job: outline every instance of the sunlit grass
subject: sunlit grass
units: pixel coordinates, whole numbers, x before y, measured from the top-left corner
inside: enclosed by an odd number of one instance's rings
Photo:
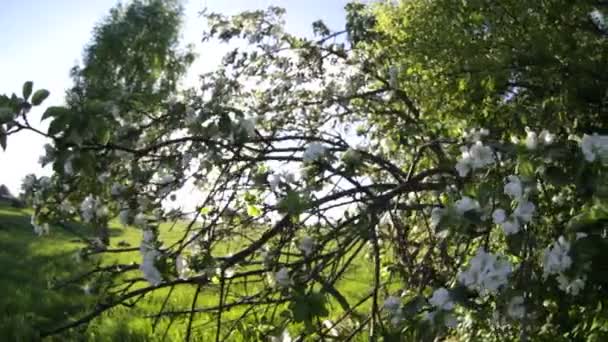
[[[77,319],[94,307],[94,296],[85,294],[83,286],[87,285],[95,292],[97,283],[88,281],[62,286],[59,290],[50,288],[55,284],[82,272],[92,265],[76,261],[76,252],[83,246],[74,235],[54,226],[50,235],[39,237],[34,234],[29,222],[31,211],[0,206],[0,266],[4,272],[0,282],[1,299],[0,330],[3,341],[37,341],[39,331],[51,329],[61,323]],[[133,307],[119,306],[110,310],[84,327],[70,331],[67,335],[49,339],[53,341],[77,340],[100,341],[180,341],[185,339],[188,315],[177,316],[173,319],[165,318],[156,321],[149,317],[159,311],[170,289],[164,288],[142,298]],[[350,300],[360,298],[369,292],[372,278],[371,267],[364,258],[358,258],[336,286]],[[141,231],[131,227],[124,227],[113,224],[111,228],[112,248],[121,248],[117,245],[137,247],[141,239]],[[174,288],[164,310],[187,310],[192,304],[195,286],[183,285]],[[194,321],[192,337],[196,340],[205,341],[215,336],[215,318],[207,314],[197,314]],[[100,261],[102,265],[123,264],[140,261],[140,252],[108,254]],[[202,291],[197,302],[197,307],[209,307],[217,304],[219,288],[217,284]],[[183,226],[174,227],[162,226],[160,239],[166,244],[171,244],[183,235]],[[232,321],[240,317],[244,309],[240,307],[224,312],[223,317],[227,322],[223,328],[232,327]],[[239,246],[225,244],[216,248],[223,253],[235,252]],[[329,300],[330,315],[339,315],[340,309],[334,299]],[[266,283],[253,279],[247,290],[263,289]],[[243,285],[234,285],[230,287],[231,298],[245,290]],[[76,226],[77,233],[89,237],[92,233],[84,227]],[[278,319],[279,312],[287,308],[283,306],[275,312],[266,313],[268,317]],[[141,277],[140,271],[133,271],[123,275],[127,278]],[[133,289],[146,286],[146,281],[137,282]],[[233,340],[242,340],[237,332],[231,335]],[[370,306],[367,303],[361,306],[361,311]]]

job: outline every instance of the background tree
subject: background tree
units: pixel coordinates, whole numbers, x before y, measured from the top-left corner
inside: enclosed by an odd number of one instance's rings
[[[119,305],[135,305],[143,297],[163,292],[165,300],[152,319],[180,320],[187,341],[210,329],[216,340],[259,340],[296,335],[303,339],[428,340],[439,338],[525,340],[533,336],[549,339],[604,338],[604,319],[606,238],[608,137],[589,134],[606,125],[601,104],[605,97],[578,91],[590,82],[605,89],[604,79],[587,70],[605,67],[602,18],[589,3],[560,5],[558,1],[539,4],[504,3],[503,11],[492,11],[496,5],[481,1],[454,4],[404,1],[380,6],[348,5],[346,30],[333,32],[320,21],[312,25],[318,37],[308,40],[284,32],[280,8],[247,12],[231,17],[208,13],[209,28],[202,38],[247,42],[226,55],[219,69],[201,76],[201,87],[185,91],[167,90],[174,100],[138,111],[125,105],[115,120],[113,107],[99,107],[96,115],[74,115],[74,99],[91,92],[103,98],[129,81],[146,96],[156,93],[144,74],[130,79],[131,73],[111,73],[109,86],[104,77],[96,78],[97,67],[74,72],[84,82],[69,95],[68,106],[47,111],[53,122],[48,132],[57,142],[45,157],[54,160],[56,174],[48,179],[29,178],[23,185],[39,208],[32,220],[36,230],[45,232],[44,222],[64,226],[76,217],[103,227],[111,216],[141,229],[140,263],[94,268],[73,281],[96,279],[100,301],[91,312],[42,335],[53,335],[87,323]],[[194,212],[164,210],[163,200],[191,181],[202,191]],[[576,36],[581,47],[570,55],[558,43],[565,39],[546,26],[567,17],[574,24],[568,32]],[[177,241],[161,242],[161,223],[188,221]],[[357,275],[368,283],[354,294],[342,280],[356,265],[371,271]],[[130,252],[105,240],[100,248],[91,240],[83,249],[83,255]],[[193,288],[190,305],[175,307],[168,304],[175,289]],[[95,117],[83,129],[75,129],[84,117]],[[22,99],[7,100],[29,107],[27,91]],[[556,73],[566,60],[568,75]],[[516,19],[539,28],[516,26]],[[29,127],[11,118],[13,127]]]
[[[136,142],[139,136],[143,135],[146,123],[162,116],[162,112],[170,107],[177,93],[178,83],[195,56],[188,50],[181,51],[178,40],[181,26],[182,7],[178,1],[145,0],[131,2],[127,5],[120,4],[111,10],[109,15],[94,30],[93,39],[84,52],[83,66],[76,66],[72,71],[75,86],[67,92],[67,106],[62,108],[50,108],[42,118],[52,118],[48,133],[55,138],[46,162],[53,162],[54,169],[64,174],[66,185],[79,188],[77,197],[70,199],[80,202],[89,194],[96,194],[90,201],[100,201],[112,194],[107,188],[104,164],[109,162],[107,153],[95,151],[78,152],[82,146],[89,144],[110,145],[117,140]],[[103,212],[125,209],[109,207],[103,209],[91,219],[98,227],[99,237],[105,245],[109,242],[107,219],[111,216]],[[70,169],[79,168],[80,177],[71,177]]]

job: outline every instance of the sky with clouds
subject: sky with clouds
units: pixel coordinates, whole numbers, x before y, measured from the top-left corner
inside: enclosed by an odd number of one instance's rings
[[[96,0],[92,1],[72,0],[3,0],[0,12],[0,94],[20,93],[22,85],[27,80],[34,80],[34,89],[45,88],[52,92],[43,105],[30,113],[30,121],[35,127],[45,130],[47,123],[40,123],[39,119],[46,106],[63,104],[64,91],[71,86],[69,70],[80,61],[84,46],[89,42],[93,28],[119,0]],[[192,85],[199,74],[216,66],[227,48],[215,42],[201,44],[200,39],[205,23],[198,14],[206,7],[208,11],[234,15],[242,10],[262,9],[272,5],[286,8],[286,28],[288,32],[308,36],[312,34],[311,23],[321,18],[332,29],[338,30],[344,27],[344,7],[348,0],[186,0],[185,5],[185,21],[182,37],[182,43],[194,43],[199,57],[192,67],[185,81],[185,85]],[[49,170],[43,170],[38,163],[39,156],[43,154],[44,138],[28,132],[21,132],[9,138],[7,151],[0,151],[0,184],[6,184],[13,193],[18,194],[21,181],[26,174],[35,173],[39,175],[48,174]]]

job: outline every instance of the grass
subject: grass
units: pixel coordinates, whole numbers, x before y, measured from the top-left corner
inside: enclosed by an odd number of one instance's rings
[[[95,297],[84,293],[82,284],[70,284],[58,290],[49,288],[56,282],[67,279],[86,270],[87,266],[76,261],[74,257],[81,244],[69,233],[56,228],[47,236],[39,237],[34,234],[29,222],[31,211],[24,209],[15,209],[0,205],[0,266],[3,272],[0,282],[1,297],[0,302],[0,336],[7,341],[40,341],[39,332],[56,327],[59,323],[77,319],[93,308]],[[169,288],[159,290],[139,300],[136,306],[130,307],[121,306],[110,310],[84,327],[72,330],[66,334],[46,339],[50,341],[181,341],[185,339],[187,317],[179,317],[173,321],[164,317],[153,328],[153,320],[144,316],[158,312],[168,292]],[[364,260],[358,260],[336,287],[353,303],[370,289],[371,277]],[[183,310],[190,307],[195,288],[191,285],[174,288],[166,307]],[[120,241],[136,247],[141,239],[141,233],[138,229],[111,226],[113,248]],[[198,314],[193,325],[193,341],[209,341],[216,332],[202,323],[214,318],[205,314]],[[100,262],[107,265],[115,263],[127,264],[140,259],[138,251],[104,256]],[[200,294],[197,306],[208,306],[217,301],[217,289],[211,287]],[[179,228],[169,229],[165,227],[161,232],[161,240],[168,242],[174,241],[183,233]],[[244,309],[238,308],[227,312],[224,316],[227,320],[239,318]],[[84,227],[78,227],[78,233],[87,236],[92,234]],[[330,301],[330,312],[339,312],[336,302]],[[235,284],[231,290],[237,294],[243,289]],[[89,280],[88,285],[94,291],[98,283]],[[129,277],[139,276],[138,271],[130,272]],[[146,286],[145,282],[139,282],[134,288]],[[237,333],[232,340],[244,340]],[[220,246],[225,250],[230,246]]]

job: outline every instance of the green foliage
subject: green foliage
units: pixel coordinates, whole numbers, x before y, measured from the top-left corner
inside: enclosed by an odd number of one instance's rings
[[[31,101],[34,106],[37,106],[41,104],[50,94],[49,90],[41,89],[39,90],[38,90],[33,94],[32,99]]]
[[[24,100],[26,100],[27,101],[32,93],[33,89],[33,83],[32,81],[28,81],[23,84],[23,89],[22,93]]]

